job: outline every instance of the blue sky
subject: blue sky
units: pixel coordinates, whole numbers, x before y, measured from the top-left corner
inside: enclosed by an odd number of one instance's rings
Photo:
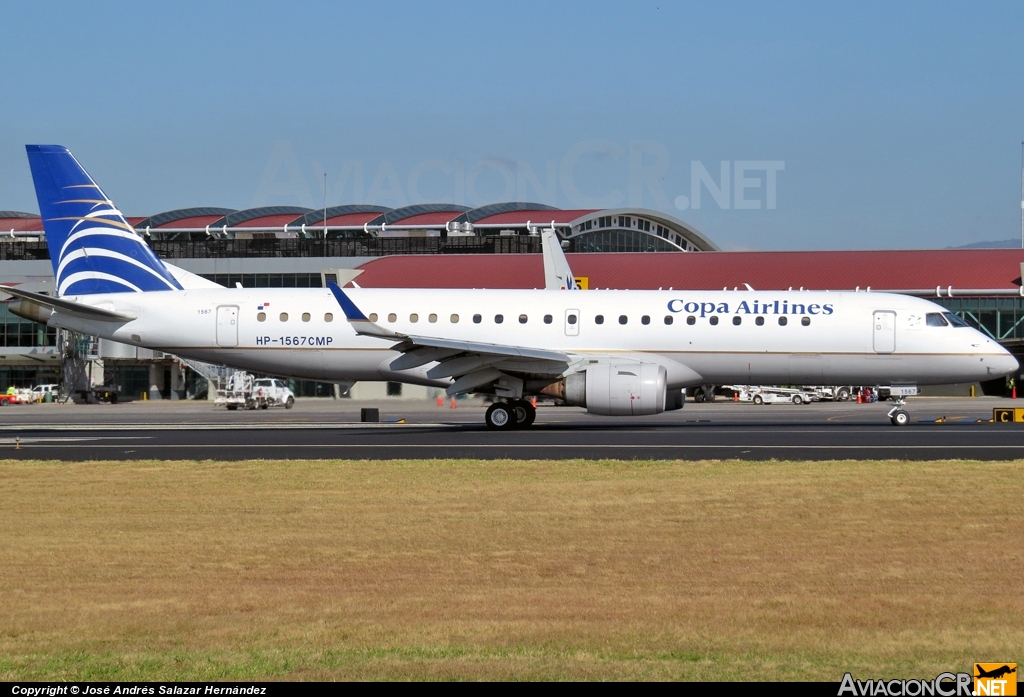
[[[362,202],[392,205],[438,200],[474,205],[495,200],[528,199],[567,208],[631,204],[663,210],[692,223],[726,249],[825,249],[930,248],[1020,237],[1021,142],[1024,138],[1024,3],[671,3],[657,1],[624,3],[448,3],[441,6],[399,2],[6,3],[0,58],[0,209],[37,211],[23,146],[37,142],[66,144],[129,216],[201,204],[241,208],[259,204],[321,205],[326,171],[329,204]],[[769,201],[768,175],[774,175],[774,201]],[[692,199],[697,181],[701,207]]]

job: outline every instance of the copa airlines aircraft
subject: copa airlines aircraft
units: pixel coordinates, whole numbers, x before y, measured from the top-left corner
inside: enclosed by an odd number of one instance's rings
[[[905,394],[915,385],[990,380],[1017,370],[1018,363],[1005,349],[932,302],[902,295],[842,292],[481,290],[324,288],[320,289],[227,289],[159,260],[67,149],[61,146],[29,145],[27,150],[56,278],[55,297],[9,288],[17,314],[60,327],[124,343],[257,372],[328,381],[383,380],[444,387],[450,395],[472,392],[495,395],[499,400],[487,410],[486,425],[495,428],[529,427],[536,414],[527,397],[548,396],[604,415],[651,415],[683,406],[683,388],[704,384],[881,384]],[[889,414],[895,424],[909,419],[900,402]],[[565,265],[559,287],[571,287]]]

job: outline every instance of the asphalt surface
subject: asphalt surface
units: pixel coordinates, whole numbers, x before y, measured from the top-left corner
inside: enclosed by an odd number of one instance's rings
[[[599,417],[576,408],[540,407],[536,425],[524,431],[489,431],[483,424],[484,406],[479,402],[461,402],[457,410],[417,401],[355,403],[345,400],[299,400],[294,409],[230,412],[206,402],[141,402],[113,405],[18,405],[0,409],[0,458],[80,460],[311,458],[391,459],[397,458],[710,459],[944,459],[951,458],[1001,460],[1024,458],[1024,423],[991,424],[992,408],[1024,405],[1007,399],[911,398],[906,406],[912,417],[910,426],[893,427],[887,418],[888,404],[833,403],[756,405],[720,401],[710,405],[688,402],[684,410],[648,417]],[[360,424],[360,407],[378,407],[382,424]]]

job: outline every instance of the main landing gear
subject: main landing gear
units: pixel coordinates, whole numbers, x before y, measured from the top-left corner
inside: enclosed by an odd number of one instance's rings
[[[496,402],[489,407],[485,415],[485,420],[488,428],[508,430],[522,428],[527,428],[534,423],[536,416],[536,409],[530,402],[523,400],[512,400],[508,402]]]
[[[908,424],[910,420],[910,416],[908,412],[903,409],[906,399],[906,398],[902,396],[895,398],[894,405],[888,413],[891,423],[895,426],[904,426]]]

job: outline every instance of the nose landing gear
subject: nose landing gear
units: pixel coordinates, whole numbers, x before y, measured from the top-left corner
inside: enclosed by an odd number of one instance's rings
[[[908,424],[910,420],[910,416],[908,412],[903,409],[906,399],[904,395],[896,398],[893,406],[888,413],[891,423],[895,426],[904,426]]]

